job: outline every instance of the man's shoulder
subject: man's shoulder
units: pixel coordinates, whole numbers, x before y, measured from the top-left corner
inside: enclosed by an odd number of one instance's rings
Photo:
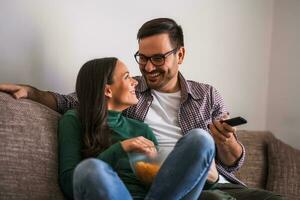
[[[203,96],[202,95],[204,94],[211,93],[214,88],[212,85],[191,80],[188,80],[186,81],[191,93],[198,96],[199,95]]]
[[[203,83],[191,80],[187,80],[188,85],[196,87],[205,88],[212,88],[213,86],[209,84],[205,83]]]

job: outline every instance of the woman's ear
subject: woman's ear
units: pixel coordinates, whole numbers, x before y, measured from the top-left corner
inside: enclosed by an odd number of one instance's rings
[[[106,85],[105,88],[105,96],[108,98],[112,98],[112,91],[110,87],[110,85]]]
[[[178,64],[182,64],[184,59],[185,53],[185,48],[183,47],[181,47],[178,52]]]

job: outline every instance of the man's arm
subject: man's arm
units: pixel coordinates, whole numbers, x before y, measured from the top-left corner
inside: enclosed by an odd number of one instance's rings
[[[27,98],[40,103],[56,111],[58,110],[57,107],[57,102],[55,97],[53,93],[51,92],[38,90],[38,89],[28,85],[24,85],[18,84],[20,85],[14,84],[0,84],[0,91],[6,92],[10,94],[15,98],[18,99],[23,98]]]
[[[221,123],[220,120],[223,120],[229,118],[229,115],[224,103],[223,99],[219,93],[214,87],[211,91],[212,113],[212,122],[209,126],[210,132],[215,141],[216,145],[217,155],[216,160],[229,170],[235,171],[242,166],[245,155],[245,150],[242,145],[238,140],[236,136],[236,128],[232,127],[225,123]]]
[[[46,91],[42,91],[38,89],[28,85],[6,84],[0,84],[0,91],[6,92],[10,94],[15,98],[18,99],[23,98],[27,98],[40,103],[47,106],[48,107],[63,114],[65,112],[70,109],[73,109],[77,107],[78,103],[77,97],[75,93],[67,94],[69,95],[64,95],[52,92]]]

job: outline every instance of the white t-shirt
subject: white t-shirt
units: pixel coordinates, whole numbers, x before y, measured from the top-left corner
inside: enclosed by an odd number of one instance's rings
[[[178,113],[180,106],[181,93],[180,91],[173,93],[164,93],[153,90],[151,90],[152,96],[153,96],[153,100],[145,118],[144,122],[148,124],[152,128],[153,132],[157,139],[160,148],[174,148],[176,143],[182,136],[182,132],[178,122]]]
[[[146,116],[144,122],[147,123],[152,130],[157,139],[160,148],[165,150],[169,152],[173,149],[176,143],[182,136],[182,132],[178,122],[178,116],[180,105],[181,95],[181,91],[173,93],[164,93],[153,90],[151,90],[151,95],[152,93],[153,99],[152,103],[150,106]],[[229,183],[220,173],[219,183]]]

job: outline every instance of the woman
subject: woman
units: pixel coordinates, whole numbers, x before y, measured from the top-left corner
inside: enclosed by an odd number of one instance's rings
[[[142,184],[135,176],[130,166],[127,152],[141,152],[151,156],[156,154],[156,148],[157,142],[151,130],[145,123],[122,116],[122,111],[138,102],[135,92],[137,81],[130,77],[127,67],[117,58],[103,58],[89,61],[83,65],[78,74],[76,85],[76,91],[80,106],[75,110],[71,110],[64,114],[59,123],[59,173],[61,187],[65,195],[71,199],[120,199],[124,200],[131,199],[197,199],[204,185],[210,165],[214,156],[213,140],[205,138],[197,133],[181,138],[162,166],[150,189]],[[199,155],[197,149],[204,148],[207,155]]]

